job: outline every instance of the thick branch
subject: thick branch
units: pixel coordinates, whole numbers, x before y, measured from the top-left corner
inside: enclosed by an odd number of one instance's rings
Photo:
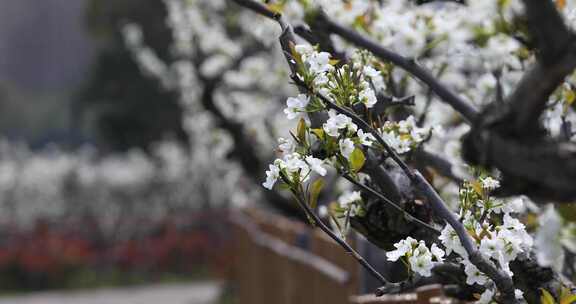
[[[571,38],[572,34],[564,22],[553,1],[531,0],[523,0],[525,7],[525,13],[528,23],[528,27],[537,48],[539,52],[537,53],[539,61],[546,63],[557,61],[557,55],[564,51]]]
[[[556,58],[555,62],[545,62],[539,61],[528,71],[524,75],[512,94],[508,98],[507,103],[510,108],[510,112],[505,119],[508,123],[513,123],[514,130],[516,134],[523,134],[532,133],[537,127],[539,117],[544,110],[549,97],[564,80],[576,67],[576,42],[574,38],[570,36],[569,44],[562,54]]]

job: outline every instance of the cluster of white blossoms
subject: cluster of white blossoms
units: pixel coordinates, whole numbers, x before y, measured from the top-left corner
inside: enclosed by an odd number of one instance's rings
[[[509,275],[513,277],[514,273],[510,270],[510,262],[514,261],[520,253],[529,253],[534,243],[533,239],[527,231],[525,225],[511,215],[523,211],[524,207],[521,197],[505,202],[491,198],[489,193],[499,187],[499,181],[489,176],[485,176],[476,181],[466,183],[460,192],[461,204],[460,216],[463,223],[481,254],[495,264]],[[477,284],[488,287],[478,303],[491,303],[487,299],[490,294],[490,300],[495,292],[488,277],[479,270],[468,259],[468,253],[462,245],[454,229],[447,224],[442,231],[439,239],[445,248],[447,254],[453,252],[457,255],[457,259],[464,265],[464,270],[467,276],[466,283],[470,285]],[[521,298],[521,291],[517,290],[516,294]]]
[[[304,156],[296,152],[290,154],[286,154],[283,159],[276,159],[273,164],[269,164],[269,170],[266,171],[266,180],[262,185],[268,189],[272,189],[277,180],[282,177],[289,184],[299,184],[307,182],[310,176],[311,172],[314,172],[321,176],[326,175],[327,171],[324,167],[323,161],[312,156]]]
[[[354,121],[352,117],[338,112],[333,109],[328,110],[322,100],[314,95],[300,94],[295,97],[287,98],[284,112],[289,120],[299,119],[298,129],[289,139],[279,138],[278,151],[282,153],[283,157],[276,159],[266,172],[266,180],[262,185],[268,189],[272,189],[278,179],[282,177],[282,181],[292,185],[308,182],[311,170],[323,177],[326,173],[325,165],[329,165],[341,171],[356,173],[362,166],[365,158],[363,150],[368,149],[384,149],[371,132],[378,132],[386,144],[399,153],[405,153],[416,147],[426,139],[430,132],[430,128],[422,128],[417,126],[414,116],[410,115],[405,120],[383,122],[382,126],[374,131],[362,130]],[[375,90],[386,90],[383,73],[368,64],[370,60],[363,54],[353,56],[353,63],[336,68],[331,60],[330,54],[316,51],[314,47],[307,45],[296,45],[293,49],[293,56],[298,69],[298,76],[315,91],[341,107],[351,109],[361,102],[365,107],[366,111],[370,111],[378,101]],[[312,129],[308,114],[324,110],[329,116],[320,128]],[[320,147],[326,152],[324,160],[312,156],[312,146]],[[386,118],[378,118],[379,122]]]
[[[432,268],[437,264],[443,262],[445,254],[446,253],[434,243],[432,245],[429,250],[424,241],[419,241],[410,237],[406,238],[406,239],[394,244],[395,250],[386,253],[387,259],[390,261],[396,261],[401,258],[404,257],[410,271],[426,277],[431,275]]]
[[[489,192],[499,187],[499,181],[489,176],[482,177],[477,181],[465,183],[460,192],[461,198],[460,204],[461,208],[459,215],[461,220],[481,254],[511,276],[515,275],[510,269],[510,263],[516,259],[520,253],[527,253],[533,247],[533,240],[526,230],[525,225],[511,215],[523,210],[522,199],[515,199],[508,202],[497,201],[489,196]],[[426,249],[424,242],[415,240],[409,237],[395,244],[396,250],[386,253],[388,260],[395,261],[402,257],[406,257],[411,270],[422,276],[430,276],[432,268],[438,263],[442,262],[445,254],[448,259],[459,261],[463,266],[466,277],[466,283],[470,285],[478,284],[487,288],[479,303],[489,303],[494,294],[493,285],[488,277],[469,261],[467,252],[455,231],[450,225],[446,225],[442,230],[438,239],[445,249],[441,250],[436,244],[432,244],[430,250]],[[521,296],[521,291],[517,290],[517,295]]]
[[[413,148],[423,142],[430,133],[431,129],[429,128],[421,128],[417,126],[414,117],[411,115],[404,120],[396,122],[387,121],[381,129],[380,129],[382,137],[386,143],[398,153],[401,154],[408,152]]]

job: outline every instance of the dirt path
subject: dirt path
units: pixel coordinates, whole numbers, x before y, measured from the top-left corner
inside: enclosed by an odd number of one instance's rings
[[[215,304],[219,294],[219,284],[214,282],[202,282],[198,283],[191,283],[160,285],[154,285],[126,288],[102,289],[82,291],[62,292],[45,292],[31,293],[26,295],[6,297],[0,297],[0,304]]]

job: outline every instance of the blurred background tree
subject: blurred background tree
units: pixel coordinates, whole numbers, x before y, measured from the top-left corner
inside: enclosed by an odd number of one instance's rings
[[[124,46],[123,39],[119,31],[121,24],[127,22],[137,22],[145,28],[145,41],[163,58],[168,57],[171,35],[165,24],[165,7],[161,0],[149,1],[143,6],[141,1],[129,0],[118,1],[112,0],[105,1],[91,0],[87,8],[87,23],[89,31],[98,41],[99,47],[89,80],[82,90],[80,101],[76,107],[76,122],[86,128],[93,128],[98,142],[108,149],[116,151],[121,151],[136,147],[148,150],[151,144],[167,137],[182,142],[187,142],[187,137],[182,127],[182,110],[177,101],[175,94],[163,89],[157,81],[143,76],[141,72]]]

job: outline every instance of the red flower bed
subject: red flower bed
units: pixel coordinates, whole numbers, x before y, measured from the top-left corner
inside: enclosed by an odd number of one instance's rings
[[[123,273],[138,273],[144,280],[153,278],[164,273],[170,273],[184,275],[193,275],[207,270],[213,274],[222,274],[229,269],[231,257],[225,237],[227,228],[224,212],[212,212],[208,213],[198,213],[167,218],[157,222],[131,219],[127,218],[122,225],[136,225],[133,233],[127,236],[106,236],[94,221],[84,220],[54,222],[38,221],[31,230],[22,230],[13,225],[0,225],[0,283],[10,283],[1,285],[13,289],[65,287],[69,278],[81,271],[99,272],[112,271]]]

